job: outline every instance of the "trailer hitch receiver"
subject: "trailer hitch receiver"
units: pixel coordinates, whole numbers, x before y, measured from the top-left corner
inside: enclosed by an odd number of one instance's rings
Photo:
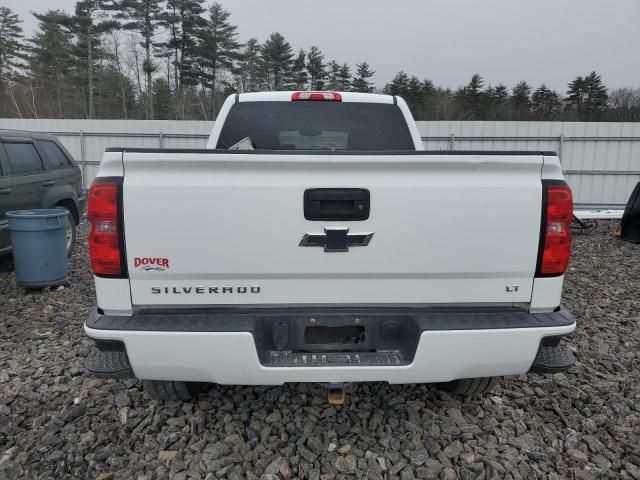
[[[341,406],[344,404],[346,395],[345,392],[345,385],[342,383],[330,383],[327,385],[328,403],[331,405],[337,406]]]

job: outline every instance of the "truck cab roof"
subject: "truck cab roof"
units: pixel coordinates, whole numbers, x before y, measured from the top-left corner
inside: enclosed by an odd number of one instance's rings
[[[336,130],[335,134],[345,136],[341,141],[328,142],[337,149],[392,150],[424,150],[422,139],[407,104],[401,97],[388,95],[356,92],[314,91],[276,91],[233,94],[226,99],[217,117],[207,144],[207,149],[227,148],[246,137],[255,140],[256,132],[263,136],[268,130],[271,137],[280,136],[301,126],[305,137],[313,137],[314,126],[323,131]],[[279,149],[283,139],[255,142],[258,148]],[[286,145],[299,149],[304,142],[284,141]],[[353,130],[362,131],[358,140]],[[345,144],[347,136],[352,138],[349,145]],[[261,102],[272,102],[280,105],[267,105]],[[385,141],[385,137],[396,141]]]
[[[390,104],[397,103],[398,97],[389,95],[368,93],[354,92],[331,91],[322,93],[336,93],[340,95],[342,102],[359,103],[375,103]],[[295,91],[273,91],[271,92],[262,92],[242,93],[237,95],[237,101],[242,102],[275,101],[292,101],[292,97]]]

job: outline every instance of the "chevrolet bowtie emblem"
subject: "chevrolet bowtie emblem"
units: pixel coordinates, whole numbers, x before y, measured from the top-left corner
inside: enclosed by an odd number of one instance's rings
[[[324,234],[305,234],[300,242],[299,246],[310,247],[323,247],[325,252],[349,252],[349,247],[362,246],[367,246],[373,236],[373,233],[357,233],[350,234],[348,228],[324,228]]]

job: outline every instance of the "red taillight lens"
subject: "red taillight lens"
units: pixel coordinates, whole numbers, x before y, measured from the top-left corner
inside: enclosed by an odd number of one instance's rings
[[[543,223],[542,227],[544,235],[541,235],[541,240],[537,272],[537,276],[558,276],[564,273],[569,262],[571,247],[571,232],[570,227],[573,215],[573,202],[571,188],[565,182],[543,182],[543,194],[546,198],[542,205],[545,209],[542,219]]]
[[[89,236],[89,251],[93,271],[97,276],[120,277],[126,276],[126,268],[124,262],[122,235],[120,193],[122,182],[122,177],[105,177],[95,179],[90,188],[88,199],[88,208],[87,215],[91,225],[91,230]]]
[[[336,92],[320,92],[303,91],[299,92],[294,92],[292,95],[292,101],[328,101],[341,102],[342,100],[341,94]]]

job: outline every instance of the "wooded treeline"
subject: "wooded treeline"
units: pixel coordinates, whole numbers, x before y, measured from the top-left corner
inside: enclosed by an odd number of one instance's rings
[[[0,7],[0,117],[39,118],[210,119],[215,117],[225,97],[231,93],[276,90],[342,90],[367,92],[378,91],[403,96],[418,120],[567,120],[590,121],[640,121],[640,89],[626,88],[609,91],[596,71],[576,77],[563,95],[543,85],[535,88],[522,81],[510,89],[506,85],[487,86],[478,73],[467,84],[455,90],[438,86],[401,71],[381,89],[374,88],[371,79],[375,72],[365,60],[354,66],[326,58],[319,48],[295,49],[281,33],[275,32],[262,42],[254,38],[242,43],[230,14],[220,3],[207,4],[204,0],[82,0],[77,2],[73,14],[57,10],[32,13],[39,22],[37,31],[29,37],[24,34],[19,17],[6,7]]]

